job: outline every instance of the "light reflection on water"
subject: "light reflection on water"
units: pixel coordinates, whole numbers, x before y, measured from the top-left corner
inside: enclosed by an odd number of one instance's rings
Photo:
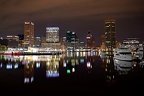
[[[26,84],[36,84],[34,85],[40,84],[42,87],[41,83],[45,85],[50,82],[54,85],[50,85],[52,86],[59,87],[55,84],[61,85],[65,83],[69,84],[69,86],[73,86],[74,83],[75,87],[77,87],[77,82],[80,88],[85,88],[90,86],[97,87],[95,88],[90,88],[90,90],[97,90],[98,87],[106,87],[119,85],[126,78],[126,80],[131,78],[129,75],[136,74],[138,73],[138,75],[142,76],[141,78],[143,79],[143,68],[139,63],[132,61],[132,62],[113,60],[113,56],[106,56],[102,58],[101,58],[97,52],[84,52],[74,53],[70,52],[72,53],[68,53],[60,55],[34,55],[16,56],[4,55],[6,56],[1,55],[0,58],[0,76],[5,78],[1,78],[0,80],[3,84],[19,82],[19,83],[21,87],[21,83]],[[11,71],[10,75],[12,75],[10,77],[4,76],[2,75],[6,75],[10,73]],[[51,81],[52,78],[55,78],[54,81]],[[12,81],[10,81],[6,79],[10,79]],[[75,90],[72,87],[71,90]],[[132,77],[133,78],[135,78],[135,75]],[[82,87],[80,87],[81,84]]]

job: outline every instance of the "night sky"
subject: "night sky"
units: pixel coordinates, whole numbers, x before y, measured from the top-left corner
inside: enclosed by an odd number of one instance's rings
[[[35,36],[45,36],[46,34],[46,27],[59,27],[60,29],[60,38],[61,38],[66,35],[66,31],[68,30],[76,32],[76,33],[80,40],[85,42],[88,30],[91,30],[91,34],[95,37],[96,42],[96,46],[100,44],[100,36],[104,34],[104,19],[107,18],[112,18],[116,19],[116,37],[117,41],[121,42],[126,38],[131,38],[135,37],[140,39],[140,42],[144,41],[144,0],[0,0],[0,35],[1,37],[5,37],[7,35],[14,35],[23,34],[23,29],[25,20],[26,21],[32,21],[35,25]]]

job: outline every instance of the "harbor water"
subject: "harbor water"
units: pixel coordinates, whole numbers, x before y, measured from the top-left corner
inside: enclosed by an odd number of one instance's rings
[[[143,94],[144,78],[144,74],[143,61],[138,62],[136,61],[125,61],[113,60],[113,56],[100,56],[99,53],[95,52],[68,52],[68,53],[57,55],[23,55],[17,56],[13,55],[0,55],[0,89],[1,93],[6,94],[13,94],[17,96],[21,96],[36,95],[40,96],[52,94],[53,96],[58,95],[72,95],[87,94],[89,95],[94,94],[94,96],[99,95],[109,95],[113,96],[122,95],[134,95]]]

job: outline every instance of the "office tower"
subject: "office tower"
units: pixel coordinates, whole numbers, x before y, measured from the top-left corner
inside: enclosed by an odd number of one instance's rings
[[[66,34],[66,42],[71,42],[71,38],[72,32],[71,31],[67,31]]]
[[[106,50],[108,55],[113,55],[113,48],[117,47],[116,46],[116,32],[115,27],[116,23],[115,25],[116,21],[115,19],[106,19],[104,20],[105,24],[105,40]]]
[[[76,32],[68,31],[66,33],[66,45],[67,49],[73,49],[73,50],[79,46],[79,40],[76,34]]]
[[[24,25],[24,47],[33,47],[34,45],[34,23],[32,22],[25,22]]]
[[[66,42],[72,42],[70,43],[76,42],[80,41],[79,40],[75,32],[69,31],[67,31],[66,34]]]
[[[41,37],[35,37],[34,44],[36,48],[37,48],[41,47]]]
[[[138,49],[140,42],[139,38],[125,38],[122,43],[124,43],[122,44],[130,48],[131,50],[136,51]]]
[[[42,47],[46,47],[52,49],[52,50],[56,50],[61,48],[59,36],[59,27],[46,27],[46,43],[42,43]]]
[[[23,47],[24,39],[24,34],[19,34],[17,35],[19,38],[19,43],[18,47]]]
[[[13,48],[18,48],[19,42],[19,37],[14,35],[9,35],[5,38],[8,40],[8,47]]]
[[[91,31],[88,31],[86,38],[86,47],[89,48],[94,48],[95,47],[95,43],[94,38],[91,33]]]
[[[46,41],[49,43],[58,43],[60,41],[59,38],[59,27],[46,27]]]

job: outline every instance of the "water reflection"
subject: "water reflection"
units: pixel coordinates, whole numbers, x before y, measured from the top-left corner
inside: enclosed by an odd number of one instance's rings
[[[18,62],[16,57],[10,56],[0,56],[0,68],[7,69],[11,70],[16,69],[19,67],[19,62]]]
[[[66,69],[67,74],[70,74],[75,72],[77,67],[80,63],[84,63],[85,61],[84,57],[85,57],[86,54],[82,52],[68,52],[67,55],[65,55],[62,59],[63,63],[62,61],[63,67],[67,68]]]
[[[24,83],[32,83],[34,80],[34,62],[30,61],[22,64],[24,64]]]
[[[92,90],[96,90],[96,88],[98,88],[102,86],[114,86],[126,78],[121,77],[125,75],[125,77],[129,75],[129,73],[132,74],[136,71],[139,71],[142,65],[137,62],[129,62],[123,61],[113,60],[113,56],[109,55],[106,55],[102,57],[101,56],[98,52],[70,52],[65,54],[59,55],[39,55],[35,56],[33,55],[13,56],[0,56],[0,70],[5,70],[3,71],[0,71],[0,75],[3,72],[3,74],[10,71],[7,70],[12,70],[11,72],[15,70],[17,70],[17,73],[12,73],[11,75],[14,79],[13,75],[18,74],[18,75],[22,75],[24,77],[22,79],[18,78],[16,78],[24,81],[22,81],[25,85],[29,85],[37,83],[40,84],[42,83],[45,87],[50,89],[51,87],[53,88],[58,87],[56,84],[62,85],[61,86],[66,83],[66,87],[70,88],[66,90],[70,90],[74,89],[74,86],[78,89],[82,89],[84,85],[85,87],[86,85],[85,89],[88,88]],[[53,82],[50,80],[54,80]],[[55,84],[55,82],[59,82]],[[48,84],[48,88],[47,86],[46,84]],[[61,87],[59,86],[59,90]],[[78,85],[78,88],[77,87],[76,85]]]
[[[114,68],[113,63],[113,56],[109,55],[105,55],[107,56],[103,56],[105,57],[102,59],[104,63],[105,67],[105,79],[107,87],[108,86],[112,86],[115,82],[115,77],[114,70],[113,66]]]
[[[52,56],[52,58],[50,60],[46,61],[46,76],[47,78],[52,77],[59,77],[59,61],[60,61],[59,57],[55,56]]]
[[[96,55],[92,52],[88,52],[86,56],[86,65],[88,73],[91,73],[93,67],[95,63],[95,59]]]

